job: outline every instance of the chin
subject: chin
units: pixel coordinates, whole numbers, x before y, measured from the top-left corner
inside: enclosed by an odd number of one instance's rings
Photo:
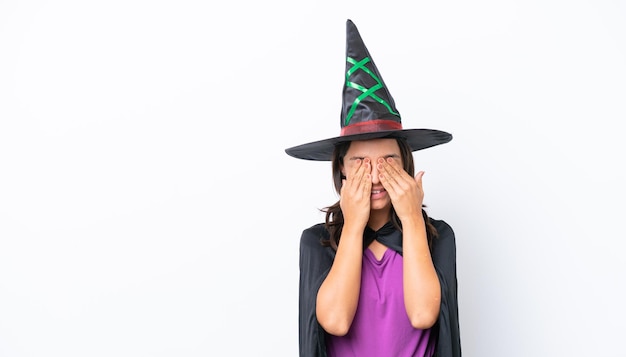
[[[391,202],[388,200],[382,200],[380,201],[375,201],[371,203],[371,209],[372,211],[389,210],[391,207]]]

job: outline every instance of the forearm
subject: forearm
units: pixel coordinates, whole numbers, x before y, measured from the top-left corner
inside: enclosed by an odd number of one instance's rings
[[[421,214],[406,220],[402,221],[403,227],[403,281],[405,306],[409,319],[414,327],[423,329],[431,327],[436,321],[439,313],[441,295],[440,284],[432,260],[428,244],[424,219]]]
[[[356,311],[359,297],[363,248],[362,237],[363,231],[347,229],[344,227],[334,261],[329,273],[319,289],[317,297],[316,312],[318,321],[328,333],[339,336],[344,335],[348,332]]]

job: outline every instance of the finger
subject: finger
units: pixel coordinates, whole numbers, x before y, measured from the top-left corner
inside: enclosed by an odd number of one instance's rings
[[[386,159],[380,158],[378,161],[377,167],[381,175],[385,176],[387,183],[391,185],[395,184],[399,184],[402,178],[400,172],[390,164]],[[388,160],[393,160],[392,158]]]
[[[405,171],[404,167],[402,167],[400,163],[392,158],[387,158],[386,163],[388,164],[389,170],[398,183],[401,183],[404,188],[407,188],[413,178]]]
[[[368,166],[369,160],[367,159],[361,160],[363,159],[359,159],[355,160],[355,165],[353,165],[352,175],[356,182],[362,180],[363,176],[366,172],[368,170]]]
[[[365,197],[369,197],[371,194],[372,181],[371,178],[371,172],[369,172],[364,175],[364,178],[362,182],[362,192]]]
[[[379,170],[379,179],[381,183],[385,189],[388,193],[393,202],[399,195],[400,186],[394,178],[388,173],[383,170]]]
[[[349,182],[348,184],[349,190],[352,194],[357,194],[362,197],[365,190],[369,190],[367,194],[369,196],[371,189],[371,167],[369,159],[360,160],[356,160],[352,172],[348,178]]]
[[[381,183],[387,192],[392,196],[395,191],[395,190],[391,182],[390,181],[389,176],[385,173],[379,168],[379,170],[378,177]]]
[[[384,160],[384,162],[387,164],[397,172],[401,172],[405,170],[403,168],[401,165],[397,160],[391,157],[389,157]]]
[[[360,165],[356,172],[356,175],[359,180],[362,181],[364,180],[366,175],[371,173],[371,167],[370,160],[366,158],[367,159],[362,160]]]
[[[426,173],[423,171],[419,171],[415,176],[415,180],[421,187],[423,175]]]
[[[423,175],[426,173],[423,171],[419,171],[415,176],[415,181],[420,190],[423,190]]]
[[[358,177],[359,167],[360,169],[361,164],[361,160],[355,160],[353,165],[350,165],[348,170],[346,172],[346,179],[347,181],[343,183],[349,185],[347,186],[352,187],[355,183],[360,181],[360,177]]]
[[[372,172],[371,165],[369,159],[365,159],[363,164],[361,168],[362,172],[362,177],[360,182],[360,186],[363,195],[368,197],[371,193],[371,170]]]

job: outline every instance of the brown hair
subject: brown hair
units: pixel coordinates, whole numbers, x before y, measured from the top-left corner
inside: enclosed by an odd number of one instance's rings
[[[322,244],[326,246],[330,246],[335,250],[337,249],[339,242],[344,222],[343,214],[340,207],[340,203],[339,201],[321,210],[326,213],[325,226],[330,234],[329,240],[323,240]],[[342,185],[342,177],[341,168],[344,162],[344,158],[350,146],[350,142],[336,144],[333,154],[332,161],[332,174],[335,190],[339,195]],[[395,138],[399,146],[404,170],[410,175],[414,177],[414,162],[411,148],[403,138]],[[432,224],[425,210],[426,205],[422,205],[422,213],[426,226],[426,230],[429,247],[432,247],[432,241],[437,235],[436,229]],[[392,206],[391,211],[391,220],[396,228],[402,231],[401,223]]]

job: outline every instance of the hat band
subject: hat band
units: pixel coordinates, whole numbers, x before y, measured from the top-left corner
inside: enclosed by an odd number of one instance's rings
[[[356,123],[350,125],[341,129],[341,136],[353,135],[357,134],[378,132],[381,131],[385,131],[402,130],[402,124],[399,122],[391,120],[377,119],[379,120],[372,120],[364,122]]]

